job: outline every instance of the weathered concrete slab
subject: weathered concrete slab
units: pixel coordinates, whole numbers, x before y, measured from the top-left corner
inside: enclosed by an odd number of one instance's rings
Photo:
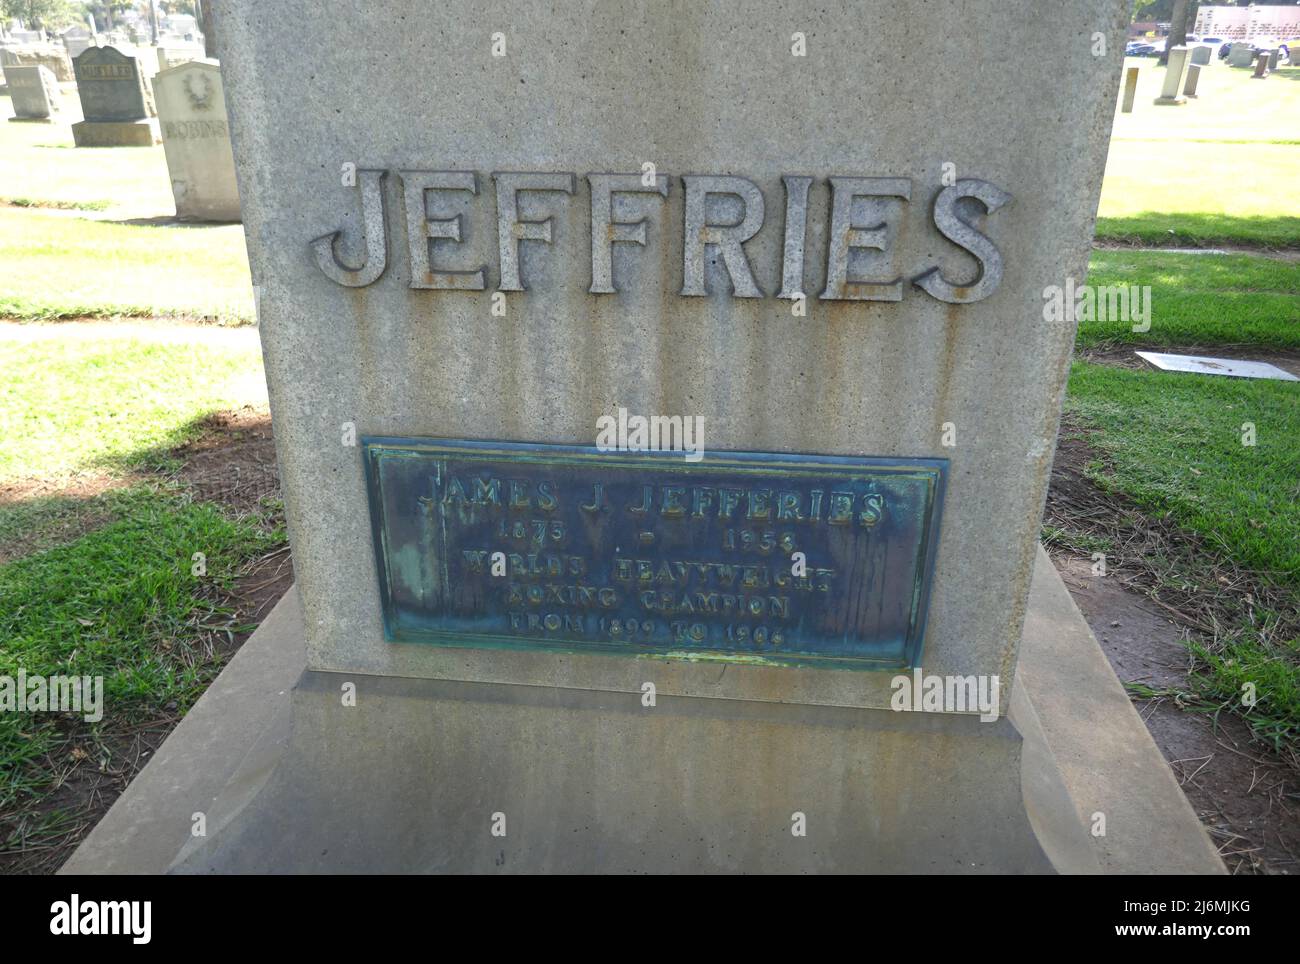
[[[1008,856],[979,843],[1011,842],[1024,862],[1025,824],[995,826],[996,814],[1028,821],[1042,855],[1019,868],[1077,873],[1223,873],[1222,863],[1045,553],[1038,553],[1012,717],[991,725],[953,716],[678,699],[642,708],[638,691],[573,693],[520,687],[308,673],[294,702],[302,712],[290,722],[290,688],[303,670],[302,613],[296,590],[290,591],[64,867],[64,873],[161,873],[182,858],[185,870],[472,870],[499,873],[550,868],[640,872],[675,854],[661,869],[884,869],[895,863],[949,873],[1008,870]],[[778,749],[821,754],[837,744],[851,779],[838,786]],[[739,824],[713,824],[705,804],[724,784],[749,791]],[[291,778],[307,765],[300,751],[315,741],[313,764],[336,767],[333,782],[311,781],[309,799],[293,799]],[[583,749],[567,755],[548,741],[563,718],[583,721]],[[636,752],[669,752],[660,787],[639,784]],[[968,795],[1009,789],[988,777],[1012,756],[1020,758],[1016,799]],[[932,849],[903,855],[905,840],[876,838],[900,821]],[[640,792],[589,777],[596,765],[626,769]],[[810,818],[808,839],[790,835],[790,813],[800,808]],[[977,820],[948,832],[942,801]],[[864,845],[857,853],[818,845],[828,834]],[[881,775],[867,780],[861,768],[877,753],[888,756]],[[1099,811],[1107,816],[1105,836],[1080,836]],[[492,838],[489,828],[495,812],[506,812],[506,838]],[[711,757],[711,741],[735,737],[734,752]],[[207,816],[208,838],[189,833],[195,812]],[[357,684],[357,706],[342,706],[342,683]],[[893,793],[911,780],[922,799]],[[437,785],[442,772],[455,773],[455,786]],[[932,756],[940,747],[957,755],[940,762]],[[473,753],[472,767],[451,762]],[[963,764],[961,748],[979,755]]]

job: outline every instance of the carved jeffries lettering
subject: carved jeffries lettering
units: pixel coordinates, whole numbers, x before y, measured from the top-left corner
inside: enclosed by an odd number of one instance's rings
[[[865,277],[853,257],[855,251],[892,252],[894,240],[916,236],[903,229],[914,186],[910,178],[832,176],[824,182],[829,191],[826,221],[809,231],[809,198],[816,179],[806,175],[782,175],[786,206],[781,237],[769,230],[762,243],[756,241],[765,228],[764,192],[754,181],[735,175],[682,175],[681,296],[707,296],[706,264],[715,264],[727,273],[734,297],[764,298],[747,246],[766,252],[780,251],[780,299],[803,297],[811,259],[805,256],[810,234],[818,256],[824,251],[826,268],[819,298],[824,301],[900,301],[906,292],[902,274],[890,270],[884,277]],[[454,257],[449,248],[476,242],[467,225],[479,203],[478,175],[472,171],[399,171],[412,289],[484,290],[488,268],[454,270],[433,262]],[[1011,202],[1011,194],[987,180],[968,178],[936,191],[931,218],[934,228],[975,260],[975,275],[968,283],[951,282],[936,265],[912,275],[913,285],[941,302],[967,305],[991,297],[1003,277],[1003,258],[986,225],[990,216]],[[615,245],[647,245],[650,213],[670,198],[671,175],[593,173],[586,175],[590,216],[591,294],[617,294],[614,277]],[[525,198],[533,193],[576,194],[576,176],[565,172],[497,172],[491,175],[495,185],[496,235],[501,291],[525,292],[521,241],[555,243],[557,216],[570,225],[582,215],[558,202]],[[350,288],[372,284],[383,275],[387,261],[386,171],[359,170],[362,260],[354,267],[357,242],[345,243],[342,229],[310,242],[315,261],[327,278]],[[463,192],[470,213],[441,217],[429,216],[429,198],[439,192]],[[651,265],[667,263],[668,257],[646,260]],[[536,207],[553,213],[538,217]]]

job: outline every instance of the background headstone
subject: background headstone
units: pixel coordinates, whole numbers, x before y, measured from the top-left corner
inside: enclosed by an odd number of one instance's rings
[[[153,78],[160,125],[178,218],[217,221],[239,221],[240,209],[220,68],[214,62],[192,61],[161,71]]]
[[[1233,43],[1230,48],[1227,60],[1228,66],[1233,67],[1247,67],[1251,66],[1254,56],[1253,47],[1247,43]]]
[[[1139,68],[1135,67],[1129,67],[1126,72],[1123,90],[1122,113],[1132,113],[1139,75]]]
[[[1162,84],[1162,91],[1160,97],[1154,102],[1158,105],[1179,105],[1186,103],[1186,98],[1181,95],[1184,72],[1187,65],[1189,50],[1184,45],[1170,49],[1166,70]]]
[[[0,48],[0,65],[23,66],[46,66],[59,82],[68,82],[75,79],[71,61],[65,48],[60,44],[40,44],[10,45]]]
[[[1197,96],[1197,88],[1201,70],[1201,66],[1194,64],[1189,64],[1187,71],[1186,78],[1183,89],[1184,96],[1192,98]]]
[[[83,52],[73,63],[84,120],[72,126],[76,146],[147,146],[158,142],[157,122],[151,119],[153,101],[135,57],[125,55],[113,47],[92,47]]]
[[[1211,62],[1212,52],[1212,47],[1201,44],[1191,48],[1190,64],[1201,66],[1207,65]]]
[[[14,121],[35,120],[53,120],[51,115],[61,109],[61,100],[57,82],[52,72],[44,66],[14,66],[4,65],[3,70],[5,82],[8,88],[15,116],[9,119]]]

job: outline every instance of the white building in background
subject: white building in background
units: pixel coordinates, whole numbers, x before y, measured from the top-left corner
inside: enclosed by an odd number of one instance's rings
[[[1248,6],[1202,6],[1198,8],[1193,33],[1199,37],[1219,37],[1225,40],[1253,40],[1257,38],[1269,38],[1286,39],[1300,37],[1300,5],[1266,6],[1252,4]]]

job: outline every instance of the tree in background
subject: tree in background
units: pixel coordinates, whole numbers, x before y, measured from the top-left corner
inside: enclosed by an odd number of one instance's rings
[[[1194,22],[1194,13],[1199,4],[1186,0],[1174,0],[1171,14],[1170,29],[1164,50],[1159,59],[1160,65],[1167,65],[1171,49],[1177,46],[1185,45],[1190,24]]]
[[[69,0],[0,0],[0,16],[6,21],[17,18],[27,29],[41,29],[52,30],[78,19]]]

